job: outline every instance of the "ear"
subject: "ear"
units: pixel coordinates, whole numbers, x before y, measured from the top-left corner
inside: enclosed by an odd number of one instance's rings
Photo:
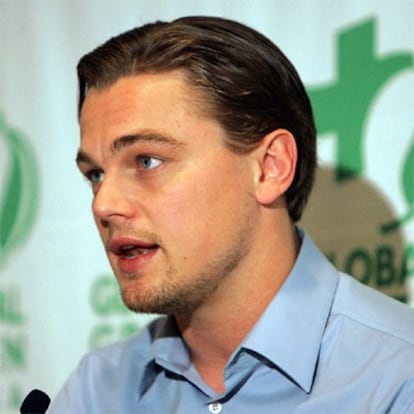
[[[259,203],[266,205],[272,204],[275,200],[286,192],[294,179],[297,161],[297,148],[295,138],[288,130],[282,129],[277,129],[266,135],[263,139],[260,145],[256,150],[256,155],[260,168],[260,176],[258,176],[256,184],[256,197]]]

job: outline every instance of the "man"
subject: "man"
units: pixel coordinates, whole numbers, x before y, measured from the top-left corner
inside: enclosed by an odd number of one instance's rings
[[[257,32],[233,21],[204,17],[187,17],[168,23],[156,22],[117,36],[81,59],[78,68],[80,90],[79,111],[81,143],[77,158],[78,167],[91,184],[94,195],[93,214],[126,305],[133,311],[165,314],[136,337],[87,354],[54,402],[51,412],[96,413],[255,413],[352,413],[409,412],[414,410],[414,319],[412,310],[338,273],[322,255],[304,231],[296,227],[312,186],[316,161],[315,130],[309,98],[293,66],[276,46]]]

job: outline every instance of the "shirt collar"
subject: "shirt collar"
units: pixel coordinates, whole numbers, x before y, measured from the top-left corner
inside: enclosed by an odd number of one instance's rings
[[[151,345],[145,363],[145,367],[140,383],[140,395],[142,395],[148,390],[155,380],[160,370],[160,366],[178,374],[186,369],[191,363],[189,356],[188,349],[183,341],[175,320],[173,316],[165,316],[156,320],[148,326],[149,333],[151,340]]]
[[[178,373],[187,369],[191,364],[188,349],[183,339],[173,316],[167,316],[162,324],[159,325],[154,336],[154,340],[150,355],[150,359],[167,368]]]
[[[248,349],[263,356],[280,369],[283,373],[294,381],[306,392],[310,392],[312,385],[324,332],[330,312],[338,281],[336,270],[321,253],[307,234],[299,229],[299,234],[302,240],[302,245],[296,262],[289,276],[268,307],[241,345],[241,348]]]
[[[330,311],[338,281],[335,269],[322,254],[307,234],[302,230],[298,230],[302,243],[298,257],[289,276],[270,304],[234,355],[242,349],[247,349],[266,358],[287,376],[300,386],[306,392],[310,392],[314,376],[323,335]],[[160,365],[173,372],[180,374],[188,369],[191,365],[188,349],[182,339],[174,318],[169,316],[158,321],[149,328],[152,342],[141,384],[142,395],[150,387],[158,374]]]

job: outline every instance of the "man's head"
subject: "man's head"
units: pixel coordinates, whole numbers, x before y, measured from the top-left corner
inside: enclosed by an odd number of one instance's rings
[[[80,114],[89,89],[104,90],[121,78],[142,74],[160,74],[180,69],[185,75],[186,82],[199,91],[199,99],[192,104],[203,113],[219,122],[226,132],[226,144],[236,153],[246,153],[257,147],[265,135],[279,128],[284,128],[294,135],[298,152],[298,160],[294,180],[285,195],[290,218],[294,221],[299,221],[312,186],[316,164],[316,134],[311,106],[303,85],[294,67],[275,45],[259,33],[241,24],[224,19],[207,17],[185,17],[169,23],[159,22],[142,26],[113,38],[80,60],[78,67],[78,73],[80,90],[79,109]]]

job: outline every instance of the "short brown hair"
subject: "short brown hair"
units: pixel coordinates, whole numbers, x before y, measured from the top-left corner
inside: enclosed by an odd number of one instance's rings
[[[223,18],[194,16],[181,18],[170,22],[156,22],[139,27],[112,38],[81,59],[77,67],[80,93],[78,109],[80,114],[88,89],[92,88],[103,89],[111,85],[119,78],[144,73],[160,73],[178,69],[183,70],[190,84],[201,90],[206,111],[223,126],[227,133],[227,145],[233,150],[240,153],[247,152],[256,147],[266,134],[278,128],[286,128],[294,135],[298,149],[298,160],[294,181],[285,194],[289,215],[294,222],[299,220],[313,184],[316,165],[316,132],[311,105],[303,84],[292,64],[276,45],[256,31],[240,23]]]

